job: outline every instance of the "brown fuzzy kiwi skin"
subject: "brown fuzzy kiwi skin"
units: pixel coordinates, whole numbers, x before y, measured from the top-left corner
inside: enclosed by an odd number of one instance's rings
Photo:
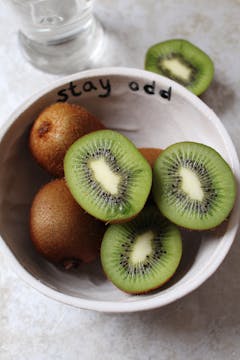
[[[30,237],[38,252],[49,261],[57,265],[64,265],[66,269],[74,266],[81,262],[89,263],[96,259],[99,255],[101,243],[106,227],[103,222],[99,221],[85,212],[76,202],[73,198],[65,183],[65,179],[55,179],[41,187],[33,199],[30,211]]]
[[[153,169],[153,167],[155,162],[158,157],[164,150],[160,148],[138,148],[139,151],[144,157],[148,162]],[[148,203],[150,203],[154,200],[153,199],[152,191],[151,191],[147,200]]]
[[[64,103],[58,102],[46,107],[40,114],[34,122],[30,132],[29,141],[29,146],[32,154],[38,163],[51,174],[57,177],[64,177],[63,160],[66,152],[72,143],[82,136],[93,131],[105,129],[105,126],[82,106],[76,104]]]
[[[153,168],[155,162],[158,157],[163,151],[161,148],[138,148],[138,149],[140,152],[149,163],[152,168]]]

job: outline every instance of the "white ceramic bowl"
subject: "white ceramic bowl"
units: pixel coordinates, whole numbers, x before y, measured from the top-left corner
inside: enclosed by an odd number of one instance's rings
[[[139,147],[165,147],[175,142],[187,140],[204,143],[218,150],[232,168],[238,183],[240,178],[239,163],[235,149],[229,136],[219,119],[200,99],[176,83],[166,78],[141,70],[121,68],[108,68],[97,70],[91,70],[63,78],[36,94],[13,113],[2,130],[0,136],[0,219],[1,249],[8,255],[15,270],[26,282],[49,297],[76,307],[107,312],[130,312],[160,307],[185,295],[198,287],[217,269],[228,252],[237,231],[239,219],[239,202],[238,198],[228,221],[214,231],[202,232],[183,232],[183,256],[179,269],[171,281],[162,288],[146,295],[136,296],[127,295],[116,288],[107,280],[103,274],[99,261],[92,264],[80,266],[78,270],[64,272],[46,261],[36,252],[29,237],[28,224],[28,217],[31,200],[41,184],[49,180],[49,176],[33,161],[28,148],[28,132],[33,121],[42,109],[48,105],[59,100],[82,104],[104,122],[107,127],[120,131],[130,138]]]

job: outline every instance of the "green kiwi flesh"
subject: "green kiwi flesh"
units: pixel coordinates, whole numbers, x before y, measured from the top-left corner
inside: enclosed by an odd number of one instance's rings
[[[195,94],[199,95],[205,91],[209,86],[213,78],[214,72],[214,66],[212,61],[207,54],[187,40],[179,39],[174,39],[156,44],[149,48],[146,54],[145,61],[145,69],[162,75],[172,79],[176,81],[187,88]]]
[[[234,204],[236,196],[236,185],[234,176],[232,170],[220,154],[210,147],[203,144],[191,142],[180,142],[170,146],[163,151],[158,158],[155,163],[153,171],[153,196],[156,203],[163,215],[173,222],[185,228],[200,230],[205,230],[216,227],[224,221],[228,216]]]
[[[118,132],[110,130],[100,130],[84,136],[72,144],[68,150],[64,159],[64,169],[66,182],[74,198],[86,212],[99,219],[106,222],[115,222],[124,221],[136,215],[141,211],[147,199],[151,189],[152,181],[152,170],[146,159],[142,155],[131,141]]]
[[[161,215],[158,209],[154,206],[150,206],[143,209],[141,213],[134,219],[124,224],[116,224],[110,225],[104,235],[100,252],[101,261],[103,269],[108,279],[118,288],[128,293],[135,294],[146,293],[163,285],[173,276],[179,264],[182,254],[182,244],[181,235],[177,227]]]

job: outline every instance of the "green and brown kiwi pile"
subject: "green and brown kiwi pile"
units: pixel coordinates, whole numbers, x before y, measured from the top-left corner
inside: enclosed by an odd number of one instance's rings
[[[163,285],[175,274],[182,257],[182,228],[200,231],[214,229],[227,219],[234,205],[236,194],[236,186],[233,172],[221,155],[208,145],[192,142],[181,142],[173,144],[165,149],[149,148],[137,148],[132,141],[117,131],[106,129],[102,123],[81,106],[65,103],[56,103],[44,109],[34,123],[30,133],[30,149],[37,162],[54,177],[51,181],[39,189],[32,202],[30,213],[30,236],[37,250],[48,260],[67,269],[77,266],[81,262],[90,262],[99,257],[105,276],[118,288],[130,294],[146,293]],[[187,44],[177,45],[176,41],[156,47],[151,53],[157,54],[162,67],[182,69],[195,61],[195,52],[193,48],[191,59],[184,60],[178,56],[181,48],[181,57],[192,52],[184,50]],[[197,94],[206,84],[194,89]],[[165,55],[171,47],[171,55]],[[176,65],[180,58],[182,63]]]
[[[154,148],[138,148],[127,138],[118,132],[108,129],[78,105],[57,103],[52,105],[44,110],[34,123],[30,135],[30,148],[34,157],[48,171],[58,177],[41,187],[33,199],[30,214],[30,236],[37,250],[48,260],[57,265],[63,265],[66,270],[76,266],[81,262],[90,262],[100,257],[103,270],[110,281],[118,288],[128,293],[135,294],[145,293],[159,287],[167,282],[176,272],[182,256],[182,235],[179,229],[183,228],[200,231],[215,228],[227,218],[234,204],[236,193],[235,179],[231,169],[222,157],[213,149],[203,144],[191,142],[176,143],[163,150]],[[94,119],[95,129],[93,125],[84,129],[81,123],[81,114],[90,119]],[[60,125],[56,126],[54,122],[59,120],[56,112],[64,114],[63,131]],[[52,123],[48,130],[43,131],[44,125],[39,124],[39,118]],[[80,129],[67,125],[67,118],[71,122],[74,115]],[[37,158],[35,151],[38,139],[42,148]],[[43,138],[39,134],[53,131],[54,135],[46,136],[42,147]],[[58,141],[58,131],[61,135],[61,142]],[[51,155],[45,155],[49,153],[48,145],[51,149]],[[62,168],[65,176],[59,177],[62,172]],[[77,132],[77,139],[72,140]],[[54,116],[50,113],[52,108]]]

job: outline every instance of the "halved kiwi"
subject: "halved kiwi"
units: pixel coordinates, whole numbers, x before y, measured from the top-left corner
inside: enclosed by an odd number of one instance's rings
[[[112,281],[115,286],[128,293],[137,294],[148,292],[159,287],[168,281],[174,274],[179,264],[182,254],[182,242],[180,233],[177,227],[162,216],[155,206],[150,206],[145,208],[136,218],[127,223],[110,225],[104,235],[100,253],[103,269],[108,279]]]
[[[207,89],[213,79],[214,71],[214,66],[212,61],[208,55],[200,49],[188,41],[181,39],[174,39],[166,41],[154,45],[149,48],[146,54],[145,61],[145,69],[162,75],[171,78],[184,86],[197,95],[199,95]]]
[[[202,230],[213,228],[223,222],[228,216],[234,204],[236,196],[236,182],[231,168],[221,156],[221,155],[212,148],[203,144],[192,142],[181,142],[172,145],[165,149],[156,160],[153,171],[153,196],[156,203],[162,213],[173,222],[183,227],[191,229]]]
[[[99,255],[101,241],[106,228],[102,222],[95,219],[85,212],[76,202],[73,198],[64,180],[65,179],[56,179],[42,186],[34,197],[31,207],[30,216],[30,233],[32,241],[37,249],[46,259],[55,264],[63,265],[66,268],[78,265],[79,262],[91,262]]]
[[[150,166],[131,141],[118,132],[110,130],[100,130],[84,136],[71,145],[66,154],[64,161],[65,178],[68,186],[72,194],[78,203],[90,214],[106,222],[117,222],[127,220],[137,214],[143,207],[146,201],[150,191],[152,183],[152,171]]]
[[[63,159],[68,148],[72,143],[80,137],[95,130],[105,129],[104,125],[83,107],[77,104],[63,103],[58,102],[51,105],[44,109],[35,121],[31,129],[29,143],[31,152],[39,164],[46,170],[53,175],[58,177],[62,177],[64,173],[63,168]]]

